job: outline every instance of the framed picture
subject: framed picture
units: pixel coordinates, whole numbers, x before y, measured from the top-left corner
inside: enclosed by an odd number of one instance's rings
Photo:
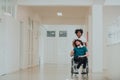
[[[59,37],[67,37],[67,31],[59,31]]]
[[[55,37],[55,31],[47,31],[47,37]]]

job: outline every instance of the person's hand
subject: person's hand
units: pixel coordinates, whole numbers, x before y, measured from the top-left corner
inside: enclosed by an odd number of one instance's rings
[[[72,49],[70,56],[73,56],[74,52]]]
[[[73,54],[74,52],[72,49],[71,53]]]
[[[85,56],[88,57],[89,55],[88,51]]]
[[[79,56],[79,58],[87,57],[85,55],[83,56]]]

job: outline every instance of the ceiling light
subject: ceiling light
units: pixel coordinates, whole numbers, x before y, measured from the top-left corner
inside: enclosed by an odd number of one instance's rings
[[[57,12],[58,17],[59,16],[62,16],[62,12]]]

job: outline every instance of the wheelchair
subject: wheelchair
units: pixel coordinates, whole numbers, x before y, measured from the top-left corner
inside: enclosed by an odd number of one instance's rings
[[[75,63],[74,58],[75,57],[72,57],[71,62],[71,78],[73,78],[73,76],[76,76],[80,73],[76,73],[75,70],[76,66],[77,68],[78,63]],[[87,57],[86,70],[86,74],[81,74],[82,79],[84,80],[88,80],[89,67],[88,64],[88,59]],[[81,66],[81,67],[83,71],[83,63]]]

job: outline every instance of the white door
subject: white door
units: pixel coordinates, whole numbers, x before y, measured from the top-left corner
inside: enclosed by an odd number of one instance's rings
[[[72,44],[73,37],[76,36],[74,32],[76,30],[74,29],[83,28],[82,26],[78,25],[44,25],[45,34],[44,39],[44,62],[47,63],[63,64],[69,64],[70,62],[70,58],[71,60],[70,55],[70,51],[73,49]],[[50,33],[52,35],[50,38]],[[48,32],[49,34],[47,34]]]

